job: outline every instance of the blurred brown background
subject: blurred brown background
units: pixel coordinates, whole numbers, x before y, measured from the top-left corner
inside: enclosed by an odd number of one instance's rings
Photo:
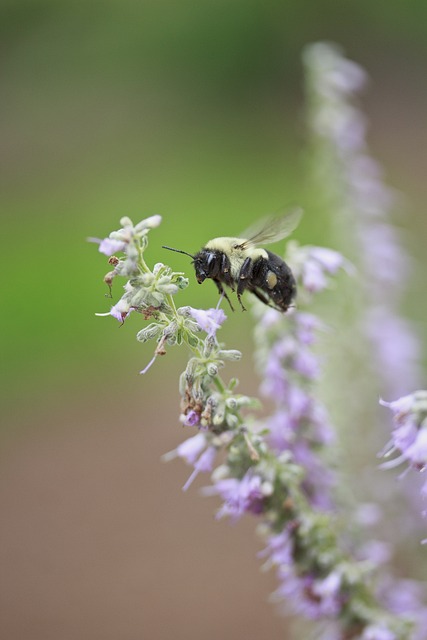
[[[363,104],[371,123],[370,142],[376,156],[385,166],[389,183],[406,194],[405,211],[398,220],[416,267],[404,309],[426,339],[425,294],[426,109],[427,5],[420,1],[342,3],[335,0],[307,3],[272,0],[183,0],[114,0],[81,2],[36,0],[0,3],[2,42],[1,87],[3,266],[6,272],[6,291],[1,318],[2,406],[1,459],[1,635],[9,640],[187,638],[237,640],[261,636],[271,639],[288,637],[288,624],[267,600],[276,583],[272,574],[260,572],[259,548],[252,520],[232,525],[214,520],[215,500],[199,497],[200,478],[186,494],[180,490],[191,471],[178,461],[164,465],[160,455],[174,448],[186,435],[178,422],[178,377],[186,362],[186,352],[173,349],[142,378],[137,373],[151,358],[151,345],[140,346],[134,339],[139,319],[131,317],[122,329],[113,319],[93,316],[109,309],[102,280],[107,262],[84,238],[109,234],[124,214],[136,220],[160,212],[164,223],[150,235],[149,261],[169,260],[176,269],[192,270],[183,257],[164,256],[161,243],[195,251],[212,236],[236,234],[260,216],[296,201],[306,209],[304,220],[296,235],[303,242],[329,244],[315,193],[307,190],[301,51],[306,43],[327,39],[341,44],[349,56],[366,67],[372,82]],[[241,390],[255,394],[257,381],[252,371],[251,316],[235,313],[222,331],[222,340],[245,353],[243,364],[228,369],[241,378]],[[180,304],[211,305],[217,300],[214,286],[196,287],[194,282],[182,295]]]

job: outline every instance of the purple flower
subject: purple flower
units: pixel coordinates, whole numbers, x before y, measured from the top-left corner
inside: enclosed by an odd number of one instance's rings
[[[117,252],[124,252],[127,245],[124,241],[117,240],[109,238],[104,238],[100,243],[99,248],[99,252],[100,252],[108,256],[111,256]]]
[[[190,410],[187,414],[182,416],[182,421],[185,426],[194,426],[200,423],[200,414],[193,410]]]
[[[300,348],[295,355],[293,361],[293,367],[295,371],[304,377],[311,380],[317,378],[319,372],[319,368],[317,359],[315,355],[306,348]]]
[[[217,331],[225,320],[226,316],[222,309],[215,309],[213,308],[206,310],[195,309],[190,307],[190,313],[202,330],[206,332],[211,337],[215,336]]]
[[[358,558],[364,561],[367,561],[374,566],[384,565],[389,562],[392,556],[392,552],[390,544],[376,540],[372,540],[367,542],[360,547],[357,554]]]
[[[212,471],[214,462],[216,455],[217,451],[215,447],[209,446],[200,456],[194,463],[194,470],[186,482],[183,487],[183,491],[186,491],[200,472],[206,473]]]
[[[325,276],[324,271],[321,267],[321,265],[314,261],[307,260],[303,268],[301,277],[303,286],[308,292],[312,293],[316,293],[325,289],[327,284],[327,280]]]
[[[344,600],[340,593],[341,579],[339,573],[333,572],[325,578],[315,578],[310,575],[297,576],[293,571],[288,568],[280,567],[278,573],[281,584],[275,594],[278,598],[290,601],[295,612],[311,619],[330,618],[335,618],[340,612],[344,604]]]
[[[124,321],[133,310],[128,304],[121,300],[117,304],[112,307],[110,311],[110,315],[117,319],[119,322],[123,323]]]
[[[312,350],[312,346],[315,341],[315,331],[323,325],[316,317],[308,313],[296,311],[288,316],[286,323],[270,322],[263,326],[260,352],[263,377],[260,392],[272,398],[276,406],[276,411],[264,422],[268,432],[267,439],[270,447],[277,453],[290,451],[300,465],[304,468],[306,475],[303,485],[305,493],[312,505],[331,509],[330,489],[332,485],[332,475],[319,457],[319,445],[329,444],[333,439],[333,433],[325,408],[315,400],[310,389],[312,380],[319,376],[319,363]],[[340,267],[343,259],[336,252],[309,247],[298,250],[294,254],[299,269],[309,254],[311,262],[322,275],[325,269],[332,272]]]
[[[331,444],[335,438],[335,432],[329,420],[328,414],[324,406],[317,402],[313,402],[309,415],[312,437],[316,443]]]
[[[283,366],[277,350],[273,348],[270,353],[268,360],[265,365],[263,375],[263,380],[260,388],[262,394],[276,399],[284,396],[289,383],[287,373]]]
[[[312,247],[310,253],[310,257],[318,262],[318,263],[328,274],[335,275],[341,267],[342,268],[346,263],[343,257],[340,253],[331,249],[322,247]]]
[[[397,636],[391,631],[386,627],[382,625],[370,625],[366,627],[361,637],[361,640],[397,640]]]
[[[325,289],[328,284],[328,280],[327,276],[336,274],[340,268],[344,268],[348,271],[351,271],[351,266],[349,262],[345,260],[341,254],[329,248],[317,247],[302,247],[300,251],[303,255],[304,259],[299,268],[302,285],[307,292],[312,293],[317,293]]]
[[[405,452],[405,456],[410,460],[412,465],[419,470],[424,470],[427,464],[427,426],[419,430],[413,443],[407,448]]]
[[[337,571],[333,571],[325,578],[314,581],[312,585],[312,593],[322,601],[322,609],[328,611],[333,615],[339,612],[342,605],[342,600],[340,595],[341,581],[341,576]]]
[[[260,557],[267,558],[269,563],[278,567],[293,566],[293,551],[294,547],[291,532],[291,527],[284,529],[281,533],[272,535],[268,537],[266,548],[258,554]]]
[[[289,386],[286,398],[287,407],[290,417],[299,420],[309,415],[313,401],[306,391],[299,386],[293,384]]]
[[[344,599],[340,592],[342,580],[339,571],[331,571],[326,577],[316,578],[310,574],[297,575],[293,554],[294,550],[292,535],[292,525],[291,523],[279,534],[272,535],[268,539],[267,546],[259,555],[267,559],[267,564],[276,566],[280,585],[275,594],[276,598],[291,603],[294,611],[312,619],[323,617],[336,617],[342,609]]]
[[[390,408],[393,412],[396,425],[392,433],[391,448],[389,447],[383,455],[389,455],[395,451],[399,452],[400,456],[382,464],[381,468],[390,468],[396,466],[402,462],[407,461],[411,466],[420,471],[424,470],[427,465],[427,392],[423,391],[418,391],[414,393],[404,396],[393,402],[387,402],[380,400],[381,404]]]
[[[128,302],[122,298],[118,301],[116,305],[112,306],[108,313],[96,313],[95,315],[102,317],[103,316],[108,316],[110,315],[116,319],[122,324],[128,316],[134,309],[130,307]]]
[[[411,640],[425,640],[425,631],[427,627],[427,608],[424,603],[424,596],[425,588],[423,583],[412,580],[399,579],[398,581],[389,579],[388,583],[382,586],[382,590],[380,597],[395,615],[404,616],[410,616],[414,623],[414,628],[411,636]]]
[[[418,363],[419,353],[419,345],[410,325],[406,320],[397,316],[385,307],[376,306],[365,313],[364,330],[376,348],[378,356],[377,361],[377,367],[387,385],[388,393],[398,395],[404,391],[415,386],[420,376]]]
[[[402,321],[397,312],[408,276],[410,261],[400,242],[399,234],[390,222],[390,210],[396,203],[396,195],[384,184],[382,168],[368,154],[366,140],[366,121],[353,101],[353,93],[362,87],[364,72],[350,71],[353,63],[345,58],[339,49],[327,43],[319,43],[309,47],[306,54],[308,88],[311,95],[311,126],[317,138],[327,164],[326,170],[330,176],[322,174],[323,182],[334,184],[333,205],[337,218],[347,214],[347,230],[354,246],[353,255],[358,256],[361,281],[368,296],[365,312],[364,332],[374,349],[373,363],[378,362],[378,371],[388,392],[398,395],[406,388],[415,386],[420,378],[418,339],[406,322]],[[309,291],[316,291],[323,287],[322,274],[313,265],[309,265],[305,277]],[[349,82],[335,82],[332,78],[343,78],[347,69],[350,74]]]
[[[310,346],[315,342],[315,332],[324,326],[318,318],[312,314],[304,312],[299,312],[295,314],[296,335],[297,340],[302,344]]]
[[[426,611],[423,606],[424,592],[424,585],[414,580],[404,579],[400,579],[397,584],[391,581],[387,584],[385,593],[381,594],[387,605],[393,612],[403,615],[410,613],[414,613],[419,612],[422,608],[426,614]]]
[[[409,274],[409,268],[410,262],[408,258],[402,251],[399,241],[396,229],[390,224],[383,222],[369,220],[359,226],[359,230],[360,240],[366,271],[375,274],[375,277],[366,284],[370,286],[374,285],[376,290],[384,286],[393,286],[393,291],[399,294]],[[393,292],[387,291],[388,297]]]
[[[277,452],[283,451],[289,449],[296,437],[296,433],[297,421],[291,417],[285,408],[277,410],[266,422],[266,427],[269,431],[268,440],[271,447]]]
[[[208,446],[208,440],[204,433],[199,432],[195,435],[182,442],[176,449],[164,455],[163,460],[168,461],[176,457],[180,457],[195,468],[182,488],[186,491],[200,472],[208,472],[212,470],[217,451],[216,447],[212,446]]]
[[[234,519],[238,519],[246,512],[257,514],[262,513],[266,496],[272,492],[272,488],[269,483],[265,483],[262,478],[250,469],[241,480],[234,478],[227,478],[217,481],[213,487],[205,490],[208,495],[219,494],[225,502],[218,513],[218,517],[230,516]]]
[[[403,452],[405,452],[413,445],[417,438],[418,431],[415,418],[414,416],[408,415],[403,421],[402,418],[400,424],[392,431],[392,440],[395,448]]]
[[[337,94],[349,94],[359,90],[365,86],[367,79],[364,69],[356,63],[343,57],[341,50],[338,46],[327,42],[317,42],[306,47],[304,54],[304,59],[308,68],[312,73],[312,82],[320,84],[317,90],[322,92],[327,98],[333,97]]]
[[[327,468],[318,456],[315,450],[311,448],[309,443],[303,439],[299,439],[291,448],[296,462],[304,468],[305,472],[305,477],[302,485],[311,502],[315,507],[330,511],[332,507],[332,501],[329,493],[333,483],[333,475],[330,469]]]
[[[197,433],[196,435],[189,438],[180,444],[178,446],[175,451],[175,455],[182,458],[189,464],[194,465],[196,461],[200,455],[207,445],[207,441],[206,436],[202,433]]]
[[[380,399],[380,404],[389,408],[392,410],[394,417],[399,419],[409,414],[412,408],[414,401],[414,394],[409,394],[402,397],[395,401],[389,402]]]

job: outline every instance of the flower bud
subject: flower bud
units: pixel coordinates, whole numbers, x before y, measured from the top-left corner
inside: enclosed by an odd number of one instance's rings
[[[196,347],[198,346],[199,340],[192,332],[188,332],[187,335],[187,340],[188,344],[192,347]]]
[[[227,408],[231,410],[232,411],[236,411],[238,407],[238,403],[236,398],[234,397],[230,397],[229,399],[228,397],[225,403]]]
[[[213,363],[208,363],[207,368],[207,372],[210,377],[214,377],[218,375],[218,366]]]
[[[153,268],[153,274],[156,275],[166,266],[163,263],[159,262],[160,263],[156,263]]]
[[[172,283],[168,283],[170,284],[158,284],[157,287],[158,291],[166,295],[173,295],[177,293],[179,289],[178,286]]]
[[[151,285],[153,283],[154,279],[154,277],[152,273],[145,273],[141,275],[139,279],[142,285],[147,287]]]
[[[218,412],[213,416],[212,423],[215,426],[221,426],[224,422],[224,415],[222,412]]]
[[[227,413],[226,416],[226,422],[230,429],[234,429],[238,427],[239,423],[239,419],[236,415],[231,413]]]
[[[274,491],[274,487],[272,483],[268,481],[264,481],[261,485],[261,491],[263,495],[267,497],[272,495]]]
[[[258,400],[258,399],[251,398],[247,396],[241,396],[236,400],[238,408],[249,406],[254,406],[254,403],[256,406],[259,401]]]
[[[109,271],[104,277],[104,281],[110,288],[111,290],[111,284],[112,286],[113,279],[116,275],[115,271]]]
[[[182,276],[178,276],[176,279],[176,284],[180,290],[182,290],[188,287],[189,283],[189,279]]]
[[[135,225],[135,229],[136,233],[140,233],[153,228],[157,227],[161,224],[162,218],[160,215],[153,215],[141,221]]]
[[[191,315],[190,310],[191,312],[191,307],[189,306],[185,306],[177,309],[178,316],[179,315],[180,315],[184,317],[188,317]]]
[[[117,241],[121,241],[125,243],[129,243],[131,239],[131,235],[128,230],[124,229],[119,229],[121,230],[111,232],[109,235],[109,240]]]
[[[242,354],[240,351],[236,350],[220,350],[218,353],[218,357],[233,361],[237,361],[241,359],[242,358]]]
[[[156,323],[152,323],[137,333],[137,340],[141,342],[145,342],[154,338],[161,332],[162,326]]]
[[[157,308],[164,302],[164,296],[162,293],[155,291],[147,291],[146,293],[145,300],[146,304],[150,306],[150,305]]]
[[[177,324],[175,321],[171,321],[169,325],[165,328],[163,334],[166,339],[168,339],[176,334],[176,332],[178,328]]]
[[[196,358],[192,358],[188,361],[187,366],[185,372],[186,379],[191,385],[193,381],[198,362]]]
[[[216,469],[213,471],[212,476],[212,482],[215,483],[219,481],[229,477],[230,473],[230,470],[228,466],[224,464],[217,466]]]

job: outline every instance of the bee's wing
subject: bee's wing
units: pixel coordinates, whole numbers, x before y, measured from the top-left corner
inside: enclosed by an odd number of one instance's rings
[[[296,208],[279,216],[270,216],[261,220],[255,225],[246,231],[241,237],[247,238],[240,248],[244,249],[258,245],[276,242],[283,239],[291,234],[298,225],[301,219],[303,212],[301,208]]]

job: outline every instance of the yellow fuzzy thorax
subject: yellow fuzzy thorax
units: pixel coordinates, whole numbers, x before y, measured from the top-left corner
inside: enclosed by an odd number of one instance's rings
[[[239,246],[246,242],[245,238],[218,237],[211,240],[204,246],[206,250],[220,251],[226,254],[230,262],[231,267],[230,272],[233,279],[237,280],[242,266],[246,258],[249,257],[254,261],[261,257],[268,260],[268,255],[265,249],[251,247],[243,249]]]

